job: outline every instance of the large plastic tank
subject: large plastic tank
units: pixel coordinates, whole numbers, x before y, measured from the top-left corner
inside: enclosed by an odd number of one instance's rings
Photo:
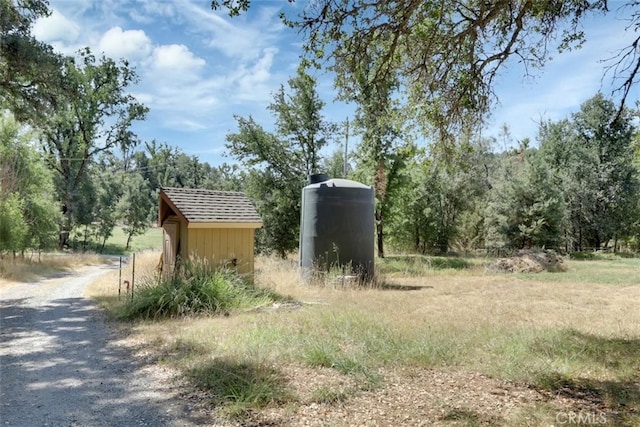
[[[354,181],[343,179],[329,179],[323,174],[309,176],[309,184],[302,190],[301,228],[300,235],[300,263],[302,276],[306,281],[316,272],[335,270],[350,275],[356,275],[365,280],[374,277],[374,193],[372,187]]]

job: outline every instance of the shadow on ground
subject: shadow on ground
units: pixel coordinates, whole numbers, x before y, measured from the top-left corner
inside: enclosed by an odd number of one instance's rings
[[[607,380],[568,375],[553,371],[540,373],[535,384],[541,390],[573,400],[578,408],[600,411],[613,426],[637,426],[640,422],[640,339],[606,338],[569,329],[561,332],[560,336],[552,342],[539,343],[533,350],[551,359],[570,360],[590,366],[595,366],[610,373]]]
[[[3,384],[0,392],[3,425],[12,426],[55,425],[81,426],[175,425],[176,416],[186,422],[201,425],[203,421],[169,398],[170,394],[153,388],[137,371],[144,367],[141,362],[131,357],[128,351],[114,344],[118,337],[115,330],[104,324],[101,312],[84,298],[69,298],[50,300],[45,305],[34,307],[29,299],[0,300],[0,372]]]

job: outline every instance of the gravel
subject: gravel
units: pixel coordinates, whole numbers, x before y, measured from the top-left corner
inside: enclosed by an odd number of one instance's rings
[[[168,375],[162,375],[161,368],[133,355],[132,349],[119,344],[120,335],[114,326],[106,322],[101,312],[92,301],[82,297],[84,288],[99,276],[116,267],[109,265],[89,267],[79,272],[35,282],[17,284],[0,290],[0,426],[178,426],[213,425],[212,419],[180,395],[178,388]]]

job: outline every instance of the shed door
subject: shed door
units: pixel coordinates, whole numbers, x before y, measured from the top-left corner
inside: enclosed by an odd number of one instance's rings
[[[166,221],[163,225],[163,276],[167,276],[172,275],[175,268],[176,256],[177,256],[178,236],[178,222],[172,222]]]

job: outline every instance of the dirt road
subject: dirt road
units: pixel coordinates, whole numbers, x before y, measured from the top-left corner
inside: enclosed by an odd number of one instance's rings
[[[98,266],[85,269],[80,273],[30,283],[18,284],[0,290],[0,426],[178,426],[211,425],[211,421],[191,409],[187,401],[181,399],[169,381],[160,379],[143,361],[134,359],[129,350],[117,344],[118,332],[104,318],[92,301],[83,298],[83,290],[90,282],[114,266]]]

